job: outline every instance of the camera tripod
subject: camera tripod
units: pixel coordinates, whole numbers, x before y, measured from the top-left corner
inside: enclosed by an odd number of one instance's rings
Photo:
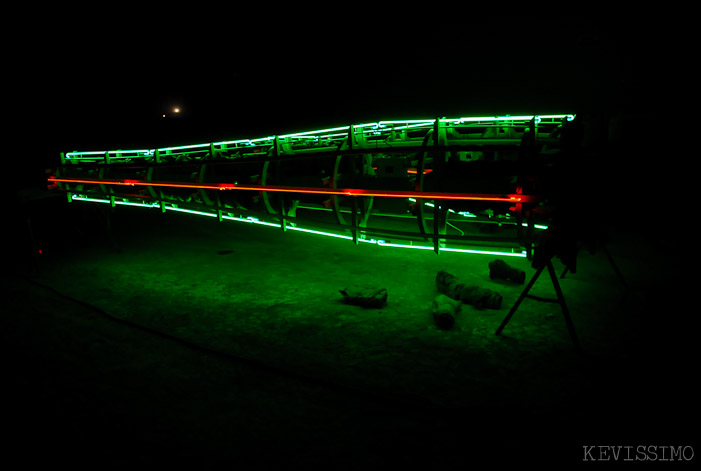
[[[581,353],[581,347],[572,321],[556,274],[552,262],[552,257],[549,257],[545,262],[540,264],[535,273],[495,333],[495,335],[500,335],[524,299],[528,297],[539,301],[556,303],[560,305],[574,348],[579,353]],[[557,297],[556,299],[549,298],[545,298],[538,296],[530,295],[529,292],[545,268],[547,268],[551,280]]]

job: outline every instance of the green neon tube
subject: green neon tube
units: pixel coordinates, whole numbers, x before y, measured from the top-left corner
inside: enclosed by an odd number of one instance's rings
[[[74,201],[94,202],[97,203],[105,203],[109,204],[110,202],[109,200],[92,198],[88,197],[81,196],[76,194],[72,194],[71,196],[71,200]]]
[[[440,248],[441,251],[462,253],[479,254],[489,255],[506,256],[514,257],[525,258],[527,255],[525,251],[519,252],[509,252],[493,251],[470,249],[444,248]]]
[[[114,203],[118,205],[132,206],[137,207],[151,208],[152,207],[158,207],[160,206],[156,203],[157,204],[151,203],[140,203],[136,202],[120,201],[115,201]]]
[[[505,256],[526,257],[525,252],[518,253],[487,251],[471,249],[441,248],[442,251],[465,253],[503,255]],[[387,243],[382,240],[368,239],[359,239],[358,240],[363,243],[370,243],[383,246],[401,248],[425,250],[433,250],[434,247]],[[286,226],[290,230],[349,240],[354,239],[350,236],[303,228],[296,226]],[[241,218],[227,215],[223,215],[222,219],[280,228],[280,224],[261,221],[254,217]],[[217,213],[212,213],[181,208],[165,205],[166,210],[205,216],[210,217],[217,217]],[[120,201],[115,201],[114,204],[119,205],[132,206],[150,208],[156,208],[160,206],[158,203],[140,203]],[[91,198],[72,194],[70,200],[89,202],[110,204],[110,200]],[[538,229],[547,229],[549,226],[539,225],[533,226]],[[526,222],[521,224],[526,227]]]
[[[441,248],[441,251],[449,252],[473,254],[484,254],[517,257],[526,257],[525,252],[518,253],[514,252],[484,251],[486,250],[449,248]],[[420,250],[433,250],[434,248],[430,246],[399,244],[386,242],[382,240],[357,238],[358,242],[373,244],[378,246]],[[295,231],[348,240],[353,240],[351,236],[309,229],[304,228],[297,226],[288,226],[287,229]],[[280,224],[261,221],[253,217],[242,218],[233,216],[223,215],[222,219],[240,222],[249,223],[271,227],[280,228]],[[206,212],[175,207],[170,205],[164,205],[164,210],[209,217],[219,217],[216,213]],[[77,201],[110,204],[109,200],[93,198],[72,194],[71,201]],[[155,208],[160,207],[156,203],[148,205],[148,204],[119,201],[115,201],[116,204],[133,205]]]
[[[212,143],[216,146],[222,146],[236,144],[246,144],[253,145],[254,142],[270,141],[270,142],[274,141],[275,136],[270,136],[261,138],[253,139],[244,139],[229,141],[223,141]]]
[[[116,205],[131,206],[138,207],[150,208],[155,207],[159,207],[159,203],[146,203],[126,201],[115,200],[114,203]],[[89,202],[102,203],[111,204],[110,200],[106,199],[101,199],[85,197],[80,195],[72,194],[70,199],[73,201],[80,201]]]
[[[353,240],[352,236],[341,235],[343,234],[337,234],[320,231],[302,228],[297,226],[288,226],[287,229],[302,232],[330,237],[338,238],[348,240]],[[363,241],[360,238],[359,240]]]
[[[168,211],[173,211],[192,214],[205,216],[210,217],[217,217],[216,213],[205,212],[201,211],[187,209],[185,208],[181,208],[170,206],[164,206],[164,208]]]
[[[290,134],[280,135],[279,138],[286,138],[293,137],[308,136],[322,133],[326,133],[338,131],[345,131],[349,130],[350,126],[342,126],[340,127],[328,128],[319,130],[302,132],[294,133]]]
[[[529,121],[535,118],[537,122],[543,119],[565,119],[570,122],[577,116],[573,114],[553,114],[551,115],[507,116],[494,116],[447,118],[440,118],[438,122],[458,124],[466,123],[512,121]],[[437,120],[433,119],[412,119],[408,120],[389,120],[359,124],[352,127],[361,129],[369,127],[380,128],[388,126],[410,127],[430,126]],[[135,156],[152,156],[156,149],[134,149],[136,150],[122,150],[100,151],[72,152],[66,153],[66,158],[70,160],[79,160],[84,157],[91,156],[104,156],[106,151],[112,154],[123,154],[121,157],[129,157],[125,154],[139,154]],[[340,131],[347,132],[351,126],[341,126],[329,128],[279,135],[278,138],[310,137],[329,137],[318,135],[333,133]],[[268,136],[254,139],[242,139],[212,143],[216,146],[247,143],[252,144],[258,142],[273,142],[276,136]],[[161,148],[157,149],[160,152],[205,148],[211,144],[208,143]],[[338,137],[344,134],[338,132]]]
[[[281,228],[280,224],[267,222],[265,221],[260,221],[259,219],[251,217],[244,218],[240,218],[233,216],[224,216],[223,214],[222,219],[225,219],[234,221],[254,224],[272,227]]]
[[[203,143],[201,144],[186,145],[162,148],[158,148],[159,152],[166,152],[175,150],[194,149],[201,148],[205,148],[209,147],[210,143]]]

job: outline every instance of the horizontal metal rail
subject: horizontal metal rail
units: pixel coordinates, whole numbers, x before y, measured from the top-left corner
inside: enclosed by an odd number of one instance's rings
[[[518,203],[536,202],[541,199],[535,196],[517,194],[507,195],[479,194],[440,192],[403,191],[387,190],[357,189],[344,189],[263,185],[247,185],[228,183],[201,183],[167,182],[136,180],[86,179],[62,178],[52,176],[47,179],[52,182],[113,185],[122,186],[148,186],[216,190],[229,190],[262,191],[290,193],[323,194],[327,195],[379,197],[452,200],[475,201],[488,201]]]
[[[62,163],[76,163],[82,161],[97,161],[116,162],[122,160],[145,159],[153,159],[202,153],[216,153],[225,154],[233,151],[250,150],[262,151],[283,143],[287,149],[286,153],[295,154],[318,150],[326,150],[333,151],[334,147],[350,137],[364,141],[362,147],[379,149],[389,149],[406,146],[414,146],[416,141],[420,141],[421,137],[409,138],[408,133],[419,134],[429,132],[438,124],[443,129],[454,132],[450,140],[463,145],[500,145],[510,141],[514,142],[514,137],[507,133],[499,136],[489,132],[490,129],[505,129],[524,128],[529,126],[556,127],[565,122],[575,120],[575,114],[473,117],[383,121],[279,135],[267,136],[254,139],[244,139],[187,145],[145,149],[70,152],[62,154]],[[474,129],[487,129],[478,137],[461,136],[459,132]],[[306,149],[293,149],[297,145]]]

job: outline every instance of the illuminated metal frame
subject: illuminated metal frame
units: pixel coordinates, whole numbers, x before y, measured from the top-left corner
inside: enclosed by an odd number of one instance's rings
[[[243,153],[247,158],[278,159],[303,155],[354,155],[381,152],[388,149],[419,150],[424,156],[428,151],[439,152],[446,150],[445,136],[441,142],[440,137],[452,128],[475,126],[498,129],[508,125],[530,127],[536,136],[539,125],[554,126],[576,119],[574,114],[561,115],[443,118],[427,120],[397,120],[346,126],[267,137],[152,149],[148,149],[72,152],[61,154],[61,164],[66,168],[76,165],[105,165],[129,163],[137,165],[141,162],[162,162],[168,159],[200,159],[234,152]],[[184,212],[227,220],[258,224],[297,231],[323,235],[383,246],[452,252],[496,254],[504,256],[526,257],[528,251],[510,252],[465,249],[445,247],[445,235],[433,234],[434,246],[390,243],[380,239],[359,237],[358,228],[354,221],[352,236],[299,227],[282,216],[280,222],[267,222],[254,217],[241,217],[220,208],[186,208],[175,202],[161,201],[147,203],[120,195],[109,195],[108,199],[93,197],[89,194],[66,187],[65,183],[98,184],[103,188],[115,186],[128,187],[160,187],[231,191],[239,190],[278,193],[298,193],[340,196],[361,197],[404,198],[422,202],[419,207],[422,212],[424,205],[433,206],[427,200],[464,201],[489,201],[519,205],[539,202],[539,197],[520,193],[500,195],[446,192],[414,191],[381,190],[360,188],[325,188],[255,184],[186,182],[98,178],[72,178],[58,174],[49,178],[50,183],[68,192],[68,200],[146,207],[159,207],[163,211]],[[418,131],[426,136],[418,146],[416,139],[406,139],[407,133]],[[420,181],[426,172],[422,162],[415,171]],[[495,137],[494,144],[515,143],[501,137]],[[485,145],[485,138],[479,138],[478,145]],[[392,140],[401,133],[405,139]],[[433,143],[429,144],[428,137],[433,133]],[[301,150],[293,149],[297,145]]]
[[[467,124],[476,125],[514,124],[533,125],[560,123],[564,121],[573,121],[577,115],[571,114],[550,115],[510,116],[484,117],[472,117],[406,120],[393,120],[337,127],[252,139],[245,139],[149,149],[115,150],[101,151],[71,152],[61,154],[61,160],[62,164],[68,161],[103,161],[107,163],[138,158],[145,158],[170,155],[203,152],[222,152],[234,149],[262,146],[274,146],[283,140],[326,139],[336,142],[347,139],[350,133],[376,136],[385,133],[412,130],[431,129],[439,125],[446,126]]]
[[[235,216],[231,213],[226,213],[222,211],[203,211],[179,207],[175,204],[164,202],[146,203],[130,201],[125,198],[113,198],[107,199],[93,198],[76,194],[69,194],[69,201],[74,202],[87,202],[140,207],[147,208],[160,208],[163,212],[170,211],[214,218],[218,218],[220,221],[225,220],[265,226],[294,231],[353,241],[353,236],[342,234],[300,227],[295,225],[262,221],[257,218],[248,216],[244,217]],[[492,255],[524,258],[528,255],[526,251],[510,252],[493,250],[467,249],[452,247],[441,247],[440,252]],[[370,239],[358,238],[357,242],[386,247],[420,250],[434,250],[434,246],[406,244],[400,244],[389,242],[383,239]]]

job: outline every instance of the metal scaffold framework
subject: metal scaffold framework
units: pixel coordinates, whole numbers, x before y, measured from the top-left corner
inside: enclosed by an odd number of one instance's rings
[[[164,148],[61,153],[60,165],[49,179],[50,186],[67,193],[68,201],[134,206],[189,213],[226,220],[244,222],[346,239],[359,243],[445,252],[486,253],[529,258],[537,231],[547,227],[548,220],[538,208],[547,203],[549,170],[564,157],[561,144],[562,130],[576,119],[574,114],[551,115],[445,118],[418,120],[396,120],[359,124],[281,135]]]

